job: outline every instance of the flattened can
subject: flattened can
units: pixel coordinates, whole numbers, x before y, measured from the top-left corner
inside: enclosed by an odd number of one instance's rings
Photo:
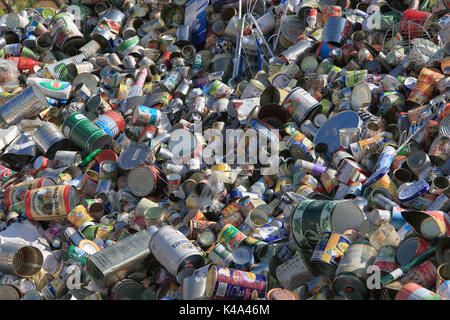
[[[24,200],[26,192],[29,190],[48,186],[52,186],[56,185],[55,181],[49,177],[40,178],[27,181],[14,185],[8,187],[5,192],[5,201],[8,208],[12,204],[17,203]]]
[[[266,278],[258,274],[232,269],[212,265],[209,269],[207,278],[206,289],[206,297],[223,300],[230,300],[234,299],[239,300],[250,300],[263,299],[266,297],[267,289],[267,283]]]
[[[181,271],[186,268],[189,267],[196,269],[205,265],[204,259],[199,250],[178,230],[171,226],[164,226],[157,231],[152,237],[150,241],[149,248],[153,255],[163,267],[173,275],[178,276]],[[177,278],[177,282],[181,283],[182,279]]]
[[[64,186],[49,186],[27,191],[25,195],[25,209],[28,219],[35,221],[45,221],[65,218],[70,211],[79,203],[79,196],[77,191],[72,185],[68,185]]]
[[[313,254],[310,261],[311,267],[315,270],[317,270],[324,275],[332,278],[341,259],[351,243],[349,239],[342,235],[334,232],[324,232],[322,235],[320,240],[317,244]]]
[[[112,145],[112,138],[105,131],[95,124],[88,119],[87,117],[80,113],[72,113],[64,122],[62,126],[62,131],[65,137],[69,139],[82,149],[87,152],[92,152],[97,149],[102,149]]]

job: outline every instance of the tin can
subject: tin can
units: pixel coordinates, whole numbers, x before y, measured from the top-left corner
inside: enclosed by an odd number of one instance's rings
[[[19,290],[16,286],[12,285],[0,285],[0,299],[3,300],[20,300],[21,298],[21,294]]]
[[[225,246],[220,243],[218,243],[212,247],[210,248],[212,249],[207,251],[208,255],[208,259],[211,263],[227,268],[233,261],[233,257],[232,252],[226,249]]]
[[[295,115],[296,122],[300,125],[303,121],[307,119],[311,120],[314,116],[321,112],[321,106],[319,102],[315,99],[307,92],[303,88],[298,87],[289,93],[286,97],[282,104],[283,108],[287,110],[290,115]]]
[[[117,112],[113,110],[110,110],[99,116],[96,120],[92,121],[105,131],[109,135],[115,139],[119,134],[123,132],[125,128],[125,122],[122,116]]]
[[[230,224],[228,224],[223,227],[221,231],[218,235],[218,241],[224,245],[228,248],[232,250],[235,249],[245,240],[246,236],[235,227]]]
[[[406,284],[400,289],[395,297],[395,300],[443,300],[440,295],[429,290],[416,283],[411,282]]]
[[[48,101],[38,87],[31,85],[16,96],[9,100],[0,107],[0,114],[2,121],[6,122],[6,124],[11,125],[15,124],[25,117],[30,118],[34,117],[44,109],[49,107]]]
[[[373,264],[379,268],[380,268],[381,274],[383,276],[393,271],[399,267],[396,262],[395,256],[396,257],[395,247],[390,245],[388,246],[384,246],[380,248],[376,257]]]
[[[240,246],[232,251],[233,263],[235,267],[236,268],[243,271],[248,270],[249,270],[252,265],[253,265],[255,260],[254,261],[253,251],[250,247],[246,246]]]
[[[340,234],[332,232],[324,232],[316,246],[310,261],[310,264],[313,269],[328,277],[332,278],[341,259],[351,242],[344,236]]]
[[[29,219],[33,221],[44,221],[65,218],[70,211],[78,204],[79,200],[78,191],[72,186],[69,185],[65,186],[49,186],[27,191],[25,195],[25,211]]]
[[[66,149],[70,147],[70,142],[61,132],[55,124],[49,122],[42,125],[35,131],[33,135],[33,139],[36,143],[39,148],[44,152],[45,156],[51,160],[54,158],[56,151],[62,149]]]
[[[336,276],[333,281],[333,288],[335,292],[342,296],[346,296],[350,299],[358,299],[367,298],[369,294],[365,281],[368,277],[367,270],[368,267],[373,264],[377,254],[377,250],[366,241],[355,241],[349,247],[346,253],[340,262],[336,271]]]
[[[197,248],[191,244],[191,242],[178,230],[171,226],[165,226],[158,229],[152,237],[150,241],[149,247],[153,255],[161,264],[165,268],[173,275],[177,277],[178,283],[182,283],[179,276],[182,270],[188,267],[194,268],[195,269],[201,267],[205,264],[202,256]]]
[[[433,30],[432,25],[434,23],[437,21],[437,17],[433,14],[429,12],[426,12],[413,9],[408,9],[404,11],[401,17],[399,26],[399,30],[402,36],[410,39],[415,38],[421,38],[426,36],[425,30],[429,32]]]
[[[66,53],[69,53],[72,48],[78,49],[85,44],[84,37],[74,22],[72,14],[67,13],[62,13],[55,15],[51,18],[50,27],[52,35],[54,38],[54,42],[57,47],[62,50]]]
[[[8,274],[14,274],[21,277],[28,277],[37,273],[41,270],[44,261],[42,253],[37,247],[20,244],[7,242],[0,245],[0,272]]]
[[[341,47],[346,39],[348,39],[352,25],[347,19],[340,17],[336,16],[328,17],[325,26],[322,37],[322,41],[333,45],[339,47]]]
[[[137,106],[134,111],[133,114],[133,124],[137,123],[138,121],[146,124],[154,126],[158,125],[161,117],[161,113],[158,109],[146,107],[144,106]]]
[[[264,299],[267,292],[267,287],[266,278],[258,274],[232,269],[225,268],[212,265],[209,269],[207,278],[206,289],[206,297],[211,298],[224,300],[228,299],[249,300]]]
[[[73,151],[57,150],[53,159],[53,166],[56,168],[60,168],[70,166],[77,166],[81,161],[81,156],[79,152]]]
[[[276,268],[275,272],[277,279],[282,286],[287,289],[291,290],[300,286],[305,285],[314,278],[314,274],[308,263],[306,259],[301,252],[297,252],[294,257],[280,265]]]
[[[88,152],[92,152],[97,149],[102,149],[108,146],[112,145],[112,138],[107,134],[98,126],[92,122],[85,116],[79,113],[72,113],[64,122],[62,126],[62,131],[65,137],[69,139],[78,146],[84,150]]]
[[[140,166],[133,168],[129,173],[127,177],[127,185],[131,192],[136,196],[141,196],[141,197],[156,193],[162,190],[163,186],[162,181],[162,174],[157,167],[146,165],[140,165]]]
[[[359,207],[350,200],[339,201],[307,200],[300,203],[295,209],[291,215],[291,225],[293,237],[300,248],[311,249],[315,246],[324,232],[332,232],[341,233],[350,228],[357,228],[364,219],[363,214]]]
[[[108,294],[111,300],[138,300],[144,288],[140,283],[131,279],[125,279],[117,282],[112,285],[109,289]]]
[[[28,190],[49,186],[54,186],[56,183],[52,178],[48,177],[42,177],[44,178],[33,179],[29,181],[25,181],[9,187],[5,190],[5,201],[8,208],[13,204],[25,200],[25,195]]]
[[[91,222],[95,219],[91,217],[86,208],[82,205],[79,205],[74,208],[71,211],[67,216],[68,221],[75,225],[77,229],[81,232],[83,231],[81,227],[87,222]]]

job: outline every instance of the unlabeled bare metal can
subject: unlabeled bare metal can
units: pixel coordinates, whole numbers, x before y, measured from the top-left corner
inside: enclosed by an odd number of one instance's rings
[[[48,102],[46,98],[39,88],[32,85],[13,98],[8,101],[0,107],[0,115],[2,119],[6,124],[11,125],[17,123],[25,117],[30,118],[36,115],[41,111],[49,106]]]
[[[4,243],[0,245],[0,272],[8,274],[14,274],[23,277],[28,277],[33,275],[40,271],[44,261],[42,253],[37,247],[14,243]]]
[[[50,122],[46,122],[39,127],[33,134],[33,139],[38,147],[42,150],[47,158],[51,160],[53,159],[57,150],[65,149],[70,148],[71,143],[61,132],[56,125]]]

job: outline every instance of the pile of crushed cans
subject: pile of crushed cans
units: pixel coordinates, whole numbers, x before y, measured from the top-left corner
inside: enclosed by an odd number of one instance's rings
[[[0,300],[210,300],[450,300],[450,0],[351,1],[347,0],[135,0],[73,0],[58,8],[34,8],[3,14],[0,25]]]

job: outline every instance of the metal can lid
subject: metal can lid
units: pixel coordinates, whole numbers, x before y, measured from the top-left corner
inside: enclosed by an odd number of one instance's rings
[[[120,154],[118,161],[119,167],[123,170],[129,170],[140,165],[144,163],[147,158],[149,154],[150,150],[148,146],[144,144],[138,144],[129,147]]]
[[[407,186],[399,191],[398,197],[399,201],[404,202],[408,202],[414,199],[419,197],[427,192],[429,188],[429,184],[425,181],[424,180],[420,180]]]

